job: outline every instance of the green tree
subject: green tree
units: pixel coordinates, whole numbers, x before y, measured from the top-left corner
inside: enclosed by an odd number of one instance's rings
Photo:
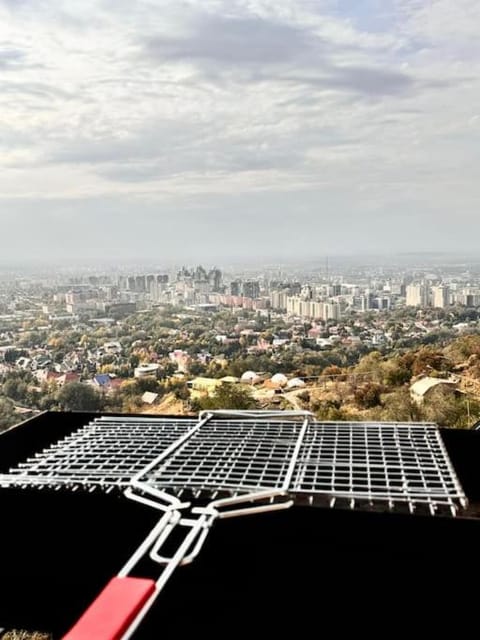
[[[63,410],[71,411],[99,411],[103,405],[103,399],[95,389],[85,384],[78,382],[73,382],[64,385],[57,395],[57,399]]]
[[[21,401],[25,400],[28,390],[28,385],[20,379],[9,377],[5,382],[2,389],[4,394],[10,398],[17,401]]]
[[[384,406],[381,415],[379,419],[387,421],[401,421],[403,422],[416,421],[420,419],[420,411],[418,406],[412,399],[408,388],[404,387],[389,394],[384,397]]]
[[[20,357],[28,357],[28,351],[21,349],[10,349],[5,352],[4,359],[7,364],[12,364],[16,362]]]
[[[200,409],[209,410],[221,409],[242,410],[254,409],[258,406],[252,395],[250,389],[234,384],[223,384],[216,390],[215,394],[210,397],[201,398],[197,402]]]
[[[379,384],[383,383],[384,377],[384,363],[382,355],[377,351],[373,351],[363,357],[355,368],[354,373],[365,376],[371,381]]]
[[[14,407],[13,403],[9,399],[0,397],[0,432],[8,428],[18,422],[18,419],[15,414]]]
[[[175,381],[177,380],[173,380],[168,383],[168,388],[175,396],[179,400],[186,401],[190,398],[190,393],[187,385],[185,381],[181,380]]]
[[[480,335],[466,335],[468,336],[463,336],[453,341],[445,350],[446,354],[456,363],[462,363],[473,355],[480,356]]]
[[[398,358],[394,358],[386,362],[385,367],[385,385],[392,387],[398,387],[410,381],[411,375],[411,370]]]
[[[334,381],[336,380],[341,381],[345,380],[344,372],[342,368],[336,365],[328,365],[321,373],[322,377],[325,376],[331,376]]]
[[[198,376],[205,375],[207,368],[205,365],[200,362],[196,361],[193,361],[189,366],[189,373],[194,376]]]
[[[434,422],[441,426],[455,428],[470,428],[480,415],[480,402],[473,400],[468,400],[465,396],[457,394],[453,389],[437,387],[431,391],[425,399],[421,409],[421,415],[423,420]]]

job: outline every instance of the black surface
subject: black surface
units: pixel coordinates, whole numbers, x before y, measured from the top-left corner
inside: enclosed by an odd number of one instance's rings
[[[480,556],[476,553],[480,530],[478,521],[428,518],[307,509],[296,509],[285,512],[218,522],[200,556],[192,566],[178,569],[136,638],[172,637],[181,630],[179,638],[195,633],[227,638],[234,630],[258,637],[267,632],[279,634],[292,617],[303,634],[310,625],[326,624],[333,618],[345,628],[367,629],[382,612],[390,611],[399,625],[415,613],[417,624],[428,624],[438,628],[443,615],[459,616],[456,606],[466,606],[470,599],[468,577],[478,575]],[[153,523],[150,512],[123,499],[105,496],[7,491],[2,494],[2,514],[9,514],[2,524],[2,551],[0,621],[3,626],[50,630],[57,639],[84,610],[106,582],[115,574]],[[225,625],[234,625],[230,633],[225,632]]]
[[[202,637],[284,637],[289,628],[299,637],[349,634],[388,635],[441,632],[453,627],[457,635],[473,626],[477,590],[469,586],[480,570],[480,520],[467,518],[455,519],[296,508],[288,511],[222,521],[215,525],[201,554],[192,566],[178,569],[136,637],[140,639]],[[6,489],[0,491],[0,626],[49,630],[59,639],[127,559],[157,519],[155,513],[120,496]],[[0,463],[8,468],[34,451],[32,444],[46,446],[91,418],[86,414],[46,414],[0,437]],[[480,432],[448,432],[443,436],[469,497],[478,496],[478,447]],[[143,567],[145,576],[156,567],[151,565]]]

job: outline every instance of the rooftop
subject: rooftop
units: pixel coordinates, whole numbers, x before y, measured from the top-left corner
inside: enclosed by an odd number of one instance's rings
[[[448,385],[454,387],[459,383],[451,379],[446,379],[431,377],[424,377],[412,384],[410,388],[411,393],[423,397],[430,391],[434,388],[440,385]]]

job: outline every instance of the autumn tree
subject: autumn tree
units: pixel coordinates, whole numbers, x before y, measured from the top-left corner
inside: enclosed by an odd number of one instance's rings
[[[357,387],[354,393],[354,397],[357,407],[364,409],[368,409],[381,405],[381,400],[382,386],[378,384],[370,382]]]
[[[423,347],[416,352],[414,360],[412,364],[412,374],[415,376],[422,374],[434,372],[440,373],[444,373],[448,371],[450,367],[450,364],[448,360],[441,351],[431,347]]]

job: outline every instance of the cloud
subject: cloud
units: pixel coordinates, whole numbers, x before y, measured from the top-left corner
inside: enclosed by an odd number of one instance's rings
[[[212,118],[201,125],[185,121],[180,128],[175,121],[151,121],[124,139],[76,140],[60,143],[47,160],[52,163],[83,164],[91,165],[98,174],[110,180],[133,183],[154,180],[163,180],[171,176],[189,172],[205,173],[210,172],[237,172],[292,168],[301,161],[300,155],[308,151],[312,141],[306,141],[301,151],[290,148],[290,139],[264,131],[260,139],[255,141],[234,130],[225,132]],[[336,144],[328,136],[324,144]]]
[[[166,35],[148,36],[144,43],[145,53],[156,61],[163,62],[179,60],[194,61],[205,61],[221,65],[279,65],[296,61],[307,55],[319,55],[322,42],[306,29],[287,24],[252,16],[248,17],[231,17],[205,13],[196,16],[189,24],[185,32],[174,37]]]
[[[380,95],[398,95],[410,91],[414,85],[414,79],[408,74],[390,69],[369,67],[336,67],[331,77],[327,79],[325,84],[330,87],[344,89],[359,93],[373,96]]]
[[[0,71],[11,70],[15,70],[26,65],[26,55],[24,51],[18,49],[4,48],[0,47]]]
[[[288,84],[308,87],[312,90],[334,90],[344,93],[372,98],[386,96],[400,96],[409,94],[424,87],[442,87],[447,83],[432,81],[418,81],[412,76],[403,72],[381,67],[341,66],[326,64],[323,69],[314,75],[306,68],[304,75],[285,74],[281,81]],[[307,103],[313,101],[319,101],[314,92],[310,97],[301,98]]]
[[[156,63],[188,62],[197,66],[206,77],[214,81],[220,77],[230,79],[235,72],[236,79],[244,83],[263,82],[272,79],[288,83],[292,82],[371,97],[409,93],[415,87],[415,78],[407,72],[377,64],[346,64],[341,60],[356,54],[363,60],[364,49],[361,40],[340,45],[319,36],[314,27],[283,23],[277,20],[258,17],[226,17],[204,13],[188,23],[188,28],[174,37],[166,35],[148,36],[142,44],[143,52]]]
[[[13,95],[22,96],[25,98],[31,97],[50,100],[56,98],[61,98],[68,99],[73,98],[73,95],[59,88],[49,84],[33,81],[2,81],[0,85],[2,94],[7,95]]]
[[[67,0],[52,3],[41,0],[0,0],[0,25],[6,35],[0,43],[0,233],[7,233],[16,215],[19,240],[12,253],[30,244],[20,234],[22,228],[41,238],[47,252],[67,239],[76,215],[90,222],[101,216],[103,226],[77,225],[83,242],[93,228],[123,250],[131,239],[132,216],[157,238],[166,227],[179,241],[166,248],[173,253],[198,241],[210,252],[220,242],[225,251],[276,245],[281,253],[301,227],[303,243],[312,253],[317,245],[353,249],[359,245],[401,245],[413,235],[402,228],[402,217],[415,218],[415,247],[427,244],[431,236],[444,245],[459,236],[454,227],[462,220],[472,238],[478,237],[478,117],[480,98],[480,48],[475,30],[480,16],[478,0],[384,0],[361,0],[357,3],[335,0],[143,0],[83,0],[81,7]],[[240,219],[249,221],[244,232],[232,239],[232,228]],[[51,210],[61,222],[50,235]],[[430,232],[434,218],[446,231]]]

